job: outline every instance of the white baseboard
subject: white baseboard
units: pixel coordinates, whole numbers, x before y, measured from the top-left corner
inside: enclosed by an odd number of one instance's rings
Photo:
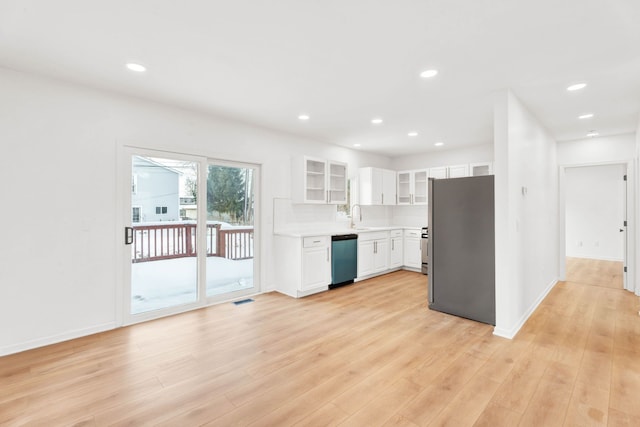
[[[599,256],[593,256],[582,254],[569,254],[565,255],[568,257],[575,258],[598,260],[611,261],[622,262],[625,260],[622,258],[611,257]]]
[[[107,323],[90,327],[67,332],[60,334],[28,341],[16,344],[0,347],[0,357],[29,350],[36,348],[58,343],[110,330],[117,328],[116,322],[109,322]]]
[[[548,294],[559,281],[555,279],[551,281],[543,292],[523,315],[520,319],[512,328],[508,329],[501,328],[495,327],[493,333],[494,335],[509,339],[513,339],[531,315],[537,308],[546,297]]]

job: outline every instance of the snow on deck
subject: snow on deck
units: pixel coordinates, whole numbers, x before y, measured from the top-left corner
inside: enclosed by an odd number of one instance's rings
[[[131,265],[132,272],[131,282],[132,294],[131,309],[133,314],[188,303],[195,302],[197,297],[197,259],[193,257],[135,263]],[[207,296],[253,288],[253,259],[239,260],[231,260],[219,257],[207,257]]]

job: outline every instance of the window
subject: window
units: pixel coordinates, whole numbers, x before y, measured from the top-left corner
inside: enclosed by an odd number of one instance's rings
[[[132,207],[132,222],[135,223],[139,223],[140,221],[140,207]]]
[[[132,194],[137,194],[138,179],[138,175],[136,174],[132,174]]]
[[[166,206],[162,207],[158,207],[160,206],[156,207],[156,214],[167,214],[168,211]]]
[[[342,205],[337,205],[336,219],[341,220],[339,219],[345,220],[349,218],[350,214],[350,210],[351,204],[350,205],[351,187],[351,180],[347,180],[347,186],[346,203]]]

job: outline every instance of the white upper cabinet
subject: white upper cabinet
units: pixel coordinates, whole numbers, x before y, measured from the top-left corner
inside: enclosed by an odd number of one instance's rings
[[[329,161],[327,162],[329,174],[328,180],[329,193],[327,202],[331,204],[347,204],[347,164],[339,162]]]
[[[426,168],[422,170],[414,170],[397,172],[397,205],[426,205],[428,202],[428,172]]]
[[[418,205],[426,205],[428,202],[428,174],[427,170],[418,170],[413,172],[414,182],[414,191],[413,204]]]
[[[448,178],[468,177],[469,175],[469,165],[467,164],[463,164],[459,165],[447,166],[448,174]]]
[[[305,156],[300,157],[296,157],[292,159],[292,200],[297,203],[334,204],[345,204],[347,197],[347,165],[343,163]]]
[[[382,204],[385,205],[396,205],[396,172],[392,170],[382,169],[382,195],[383,193]]]
[[[446,165],[441,167],[434,167],[429,169],[429,177],[432,177],[438,179],[443,179],[448,178],[448,173]]]
[[[468,164],[458,164],[460,165],[445,166],[430,168],[429,171],[429,176],[437,179],[454,178],[470,176],[470,168]]]
[[[412,200],[412,190],[413,186],[412,179],[412,171],[401,171],[397,173],[397,205],[407,205],[411,204]]]
[[[362,205],[396,205],[396,174],[394,171],[370,167],[359,169],[359,203]]]
[[[493,168],[491,162],[487,162],[483,163],[472,163],[469,165],[470,171],[470,176],[478,176],[489,175],[493,174]]]

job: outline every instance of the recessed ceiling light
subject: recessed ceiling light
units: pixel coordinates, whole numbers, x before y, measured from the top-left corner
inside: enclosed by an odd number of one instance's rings
[[[598,131],[592,130],[588,132],[586,136],[589,137],[594,137],[599,135]]]
[[[438,70],[434,69],[431,69],[420,72],[420,76],[423,78],[430,78],[435,76],[438,74]]]
[[[595,115],[592,113],[587,113],[589,114],[584,114],[579,116],[578,118],[581,119],[588,119],[593,117]]]
[[[409,137],[413,137],[418,136],[418,132],[412,131],[407,134]]]
[[[439,141],[434,144],[434,145],[440,147],[438,146],[443,146],[444,144],[444,142]]]
[[[353,147],[359,147],[362,145],[358,143],[355,144],[353,144]]]
[[[383,123],[383,122],[382,118],[375,118],[371,120],[371,123],[374,124],[379,124]]]
[[[306,114],[302,114],[298,116],[298,119],[304,121],[309,120],[310,118],[310,116]]]
[[[575,91],[580,90],[586,87],[588,85],[585,83],[577,83],[579,84],[574,84],[567,87],[567,90],[570,91]]]
[[[146,71],[146,67],[140,64],[130,62],[132,63],[127,63],[126,66],[129,70],[141,73]]]

